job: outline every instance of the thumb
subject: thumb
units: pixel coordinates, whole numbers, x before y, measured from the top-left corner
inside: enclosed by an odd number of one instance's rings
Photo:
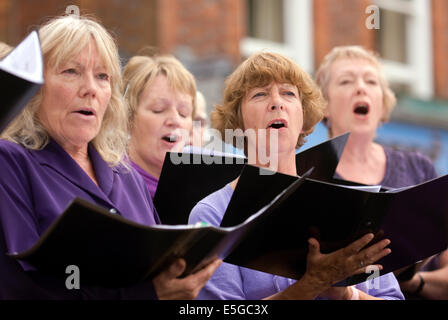
[[[320,252],[320,245],[318,241],[314,238],[309,238],[308,241],[309,247],[308,245],[309,251],[309,256],[310,254],[312,255],[319,254]]]
[[[186,267],[186,263],[184,259],[178,259],[172,263],[168,269],[166,273],[166,276],[169,278],[176,278],[182,275]]]

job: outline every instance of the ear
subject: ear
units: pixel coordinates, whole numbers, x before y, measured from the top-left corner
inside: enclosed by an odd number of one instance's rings
[[[329,118],[330,114],[329,113],[329,108],[327,103],[327,107],[326,105],[324,113],[324,118]]]

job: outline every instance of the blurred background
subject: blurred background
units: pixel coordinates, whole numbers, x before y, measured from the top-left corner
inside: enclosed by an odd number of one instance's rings
[[[379,130],[377,139],[380,143],[408,150],[418,150],[432,158],[440,175],[448,173],[448,21],[448,0],[81,0],[75,1],[53,0],[0,0],[0,40],[15,46],[35,27],[51,16],[63,14],[69,5],[76,5],[82,14],[91,14],[98,18],[116,37],[123,62],[146,46],[157,47],[159,52],[175,54],[198,79],[198,88],[206,97],[208,114],[215,104],[221,101],[224,78],[247,56],[257,51],[266,49],[286,54],[297,62],[313,76],[324,55],[334,46],[357,44],[378,51],[382,58],[387,76],[398,98],[398,104],[389,123],[383,124]],[[302,149],[306,149],[327,139],[326,127],[319,124]],[[367,9],[372,5],[377,6],[379,17],[378,28],[369,28],[367,22],[374,12]]]

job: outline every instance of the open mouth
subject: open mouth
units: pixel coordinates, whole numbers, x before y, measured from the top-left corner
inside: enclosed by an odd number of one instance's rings
[[[163,136],[162,139],[163,140],[168,142],[173,143],[177,142],[179,139],[179,137],[175,135],[165,135],[167,136]]]
[[[287,127],[286,122],[285,120],[275,120],[270,122],[267,128],[278,129],[285,128]]]
[[[368,114],[369,110],[369,109],[368,105],[357,105],[354,110],[354,112],[355,114],[364,115]]]
[[[93,111],[86,109],[81,109],[83,110],[79,110],[75,111],[75,113],[79,113],[83,115],[90,116],[95,115]]]

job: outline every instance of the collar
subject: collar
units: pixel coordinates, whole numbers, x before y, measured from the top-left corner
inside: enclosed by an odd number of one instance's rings
[[[101,198],[102,199],[107,199],[107,195],[111,192],[114,178],[112,169],[108,165],[102,158],[90,142],[88,146],[88,151],[98,182],[98,187],[85,172],[67,152],[54,140],[51,138],[46,147],[41,150],[36,150],[33,154],[40,164],[51,168],[61,175],[80,188]]]

